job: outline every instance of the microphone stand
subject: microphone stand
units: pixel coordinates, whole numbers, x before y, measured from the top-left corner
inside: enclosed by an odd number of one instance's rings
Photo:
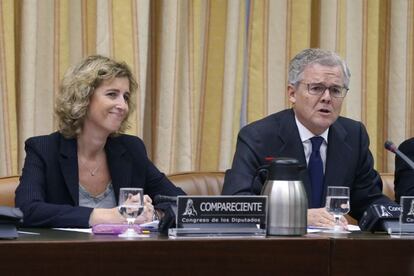
[[[394,143],[388,140],[387,140],[384,145],[385,149],[395,154],[403,160],[404,160],[409,167],[413,170],[414,170],[414,163],[410,158],[400,151],[398,149],[394,144]]]

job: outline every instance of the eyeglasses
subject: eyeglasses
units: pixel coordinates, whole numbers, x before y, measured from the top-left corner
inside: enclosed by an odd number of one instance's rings
[[[332,86],[328,87],[322,84],[318,83],[309,83],[299,82],[306,85],[307,85],[307,89],[310,94],[315,95],[321,95],[328,89],[331,96],[337,98],[341,98],[345,97],[349,89],[346,87],[336,86]]]

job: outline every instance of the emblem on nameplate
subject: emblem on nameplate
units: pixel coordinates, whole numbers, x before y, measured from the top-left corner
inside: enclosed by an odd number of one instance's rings
[[[410,209],[407,215],[411,215],[414,216],[414,200],[411,200]]]
[[[193,200],[191,199],[187,199],[186,206],[184,213],[181,215],[186,216],[197,216],[198,213],[197,212],[194,206]]]
[[[401,208],[401,223],[406,224],[414,224],[414,197],[410,196],[402,196],[400,200]]]
[[[385,206],[381,205],[381,217],[392,217],[392,214],[388,211],[387,210]]]

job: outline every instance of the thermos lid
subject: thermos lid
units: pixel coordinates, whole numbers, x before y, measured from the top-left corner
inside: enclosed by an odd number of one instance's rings
[[[280,158],[275,158],[269,163],[268,170],[268,175],[267,180],[300,180],[300,171],[305,168],[298,160],[294,158],[284,157],[278,157]]]

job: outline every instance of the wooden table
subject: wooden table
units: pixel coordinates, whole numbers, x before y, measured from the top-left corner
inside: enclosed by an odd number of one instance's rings
[[[387,235],[357,233],[336,237],[323,234],[309,234],[303,237],[235,238],[206,238],[171,240],[165,237],[154,236],[150,238],[135,240],[126,240],[113,236],[95,236],[90,234],[44,229],[23,229],[41,234],[39,235],[21,235],[18,240],[0,241],[0,275],[349,275],[414,275],[414,239],[392,239]]]
[[[359,233],[354,233],[347,237],[337,238],[331,239],[331,275],[414,275],[414,238],[392,238],[387,235]]]

